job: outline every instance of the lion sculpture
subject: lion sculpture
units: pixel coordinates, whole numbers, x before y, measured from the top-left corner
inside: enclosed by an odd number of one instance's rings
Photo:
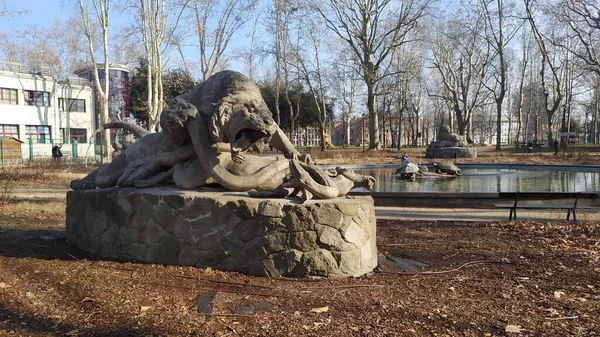
[[[140,139],[128,147],[112,162],[99,168],[81,180],[71,182],[72,189],[87,189],[99,187],[130,186],[145,187],[167,182],[182,188],[194,188],[215,182],[232,191],[279,191],[286,190],[288,195],[294,190],[303,190],[305,197],[333,198],[355,184],[369,188],[375,183],[372,177],[352,175],[342,172],[332,175],[314,166],[310,156],[300,154],[274,121],[257,85],[240,73],[233,71],[222,71],[214,75],[191,91],[173,99],[163,111],[160,118],[161,132],[151,133],[130,123],[116,122],[105,124],[106,128],[125,128]],[[263,144],[268,144],[283,153],[288,160],[266,160],[254,155],[247,159],[246,151],[252,148],[262,150]],[[351,175],[354,180],[346,178]]]
[[[470,145],[465,138],[465,137],[455,133],[450,132],[449,126],[443,125],[440,128],[437,141],[434,141],[428,146],[433,148],[456,147],[470,147]]]

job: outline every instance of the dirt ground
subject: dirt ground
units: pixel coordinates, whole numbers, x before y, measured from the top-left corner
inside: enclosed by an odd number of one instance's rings
[[[71,180],[85,176],[93,167],[37,163],[16,168],[0,167],[0,336],[219,336],[599,336],[600,329],[600,225],[593,223],[484,222],[480,223],[398,221],[378,220],[378,248],[382,270],[360,278],[331,280],[297,279],[266,279],[213,270],[100,260],[73,247],[65,238],[64,200],[13,201],[9,196],[12,189],[42,188],[65,189]],[[599,165],[598,151],[561,154],[497,152],[484,147],[475,159],[458,159],[458,163],[523,163],[581,165]],[[397,163],[403,152],[393,151],[366,152],[342,149],[323,153],[313,150],[312,154],[321,164]],[[394,265],[397,258],[413,259],[427,265],[421,270],[406,273]],[[422,149],[406,149],[412,160],[422,156]]]
[[[0,336],[345,336],[598,336],[600,327],[600,225],[589,223],[488,222],[484,223],[378,221],[378,249],[383,270],[361,278],[329,280],[287,279],[266,279],[215,270],[98,260],[67,243],[64,237],[64,200],[6,203],[0,206]],[[394,257],[412,259],[428,265],[418,272],[404,273],[392,264]],[[198,313],[200,307],[207,312],[212,302],[212,313]],[[201,301],[213,296],[213,301]]]

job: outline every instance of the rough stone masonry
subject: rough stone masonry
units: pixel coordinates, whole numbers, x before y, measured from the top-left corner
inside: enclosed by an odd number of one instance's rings
[[[291,199],[254,199],[243,193],[224,191],[185,191],[174,188],[154,188],[143,189],[113,188],[67,192],[67,239],[82,249],[104,258],[165,264],[206,267],[268,277],[292,276],[314,276],[333,277],[358,276],[372,271],[377,263],[376,238],[376,224],[373,200],[370,196],[309,201],[301,204]]]

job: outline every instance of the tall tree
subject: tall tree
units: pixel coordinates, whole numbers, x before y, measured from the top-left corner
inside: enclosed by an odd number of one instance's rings
[[[256,4],[256,0],[193,0],[193,5],[194,23],[198,40],[200,55],[200,66],[203,82],[220,69],[227,61],[225,53],[230,42],[234,34],[238,32],[243,25],[250,19]]]
[[[146,59],[139,59],[139,65],[132,70],[132,75],[130,81],[130,93],[131,109],[132,113],[137,120],[145,121],[149,119],[147,105],[147,91],[152,89],[147,86],[148,71],[145,63]],[[179,95],[191,90],[195,87],[196,83],[190,73],[181,69],[173,69],[162,74],[162,84],[165,102]]]
[[[562,84],[558,74],[558,67],[555,63],[555,59],[551,55],[547,45],[545,36],[541,32],[533,15],[534,9],[534,0],[524,0],[527,21],[529,22],[533,34],[536,40],[540,53],[540,77],[544,98],[544,106],[548,124],[547,129],[547,137],[549,145],[553,143],[555,127],[555,115],[563,99],[563,93],[561,89]]]
[[[361,66],[362,74],[367,90],[367,108],[369,115],[369,149],[376,149],[380,147],[379,125],[376,106],[376,90],[377,84],[386,74],[382,73],[382,68],[390,59],[397,48],[402,45],[411,41],[405,38],[416,27],[418,22],[425,14],[432,0],[409,0],[398,2],[394,2],[390,0],[327,0],[321,5],[314,4],[317,10],[326,22],[328,28],[345,41],[349,45],[356,60]]]
[[[140,26],[140,30],[145,53],[147,72],[147,87],[149,88],[147,92],[148,130],[156,130],[164,102],[164,91],[162,78],[163,66],[163,56],[166,51],[170,49],[175,40],[173,37],[180,22],[183,13],[189,1],[183,1],[181,4],[174,0],[139,0],[137,18]]]
[[[473,111],[483,105],[487,98],[488,93],[484,90],[486,75],[489,67],[490,47],[483,39],[484,20],[481,11],[469,12],[465,9],[445,24],[441,22],[433,47],[433,67],[441,77],[442,86],[439,91],[431,93],[429,95],[439,97],[447,103],[453,115],[448,121],[456,120],[457,128],[459,135],[466,135],[470,141],[472,137],[470,127]],[[465,26],[464,22],[472,22]]]
[[[501,149],[502,122],[503,104],[508,88],[508,69],[506,59],[506,49],[509,42],[511,41],[518,29],[518,26],[510,27],[506,19],[505,11],[509,9],[505,0],[478,0],[483,12],[486,24],[485,29],[486,39],[493,52],[492,59],[493,70],[491,72],[493,84],[489,89],[492,93],[496,106],[496,144],[495,148],[498,152]]]
[[[109,112],[108,97],[110,80],[109,79],[110,69],[109,64],[109,38],[110,16],[110,0],[91,0],[98,23],[102,33],[102,40],[104,63],[103,72],[104,70],[104,83],[101,85],[95,53],[94,39],[92,21],[89,10],[88,5],[84,4],[84,0],[79,0],[79,7],[82,18],[82,22],[84,27],[84,33],[87,39],[88,45],[88,50],[91,61],[91,70],[93,74],[95,88],[97,92],[98,100],[100,107],[100,123],[103,124],[109,122]],[[108,153],[110,138],[110,130],[104,130],[102,146],[104,150],[103,153],[107,161],[111,161]]]
[[[600,6],[596,0],[565,0],[561,2],[561,10],[563,15],[559,15],[558,19],[569,26],[575,37],[580,43],[568,45],[560,44],[561,46],[566,48],[578,58],[584,62],[586,68],[600,74],[600,39]]]

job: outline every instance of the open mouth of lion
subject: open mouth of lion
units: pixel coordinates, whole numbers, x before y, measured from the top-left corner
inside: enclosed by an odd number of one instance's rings
[[[233,147],[242,151],[245,151],[263,139],[269,136],[267,132],[263,130],[257,130],[250,128],[244,128],[238,132],[235,136],[234,142],[233,143]]]

